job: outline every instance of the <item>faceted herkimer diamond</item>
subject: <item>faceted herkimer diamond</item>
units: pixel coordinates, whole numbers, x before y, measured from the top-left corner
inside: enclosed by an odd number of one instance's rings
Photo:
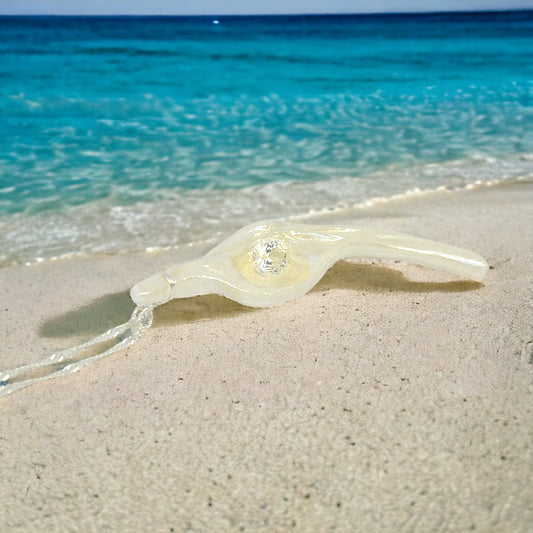
[[[277,239],[267,239],[256,244],[252,251],[252,258],[254,267],[261,275],[272,274],[276,274],[284,269],[287,263],[287,252],[285,244]]]

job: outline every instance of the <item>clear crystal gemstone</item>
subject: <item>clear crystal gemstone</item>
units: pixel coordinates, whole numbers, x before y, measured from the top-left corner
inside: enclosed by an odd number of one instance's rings
[[[256,244],[252,251],[252,258],[254,267],[261,275],[272,274],[276,274],[284,269],[287,263],[287,253],[285,245],[278,239],[267,239]]]

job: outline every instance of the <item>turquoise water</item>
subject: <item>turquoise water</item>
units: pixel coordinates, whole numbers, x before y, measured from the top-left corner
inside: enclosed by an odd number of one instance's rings
[[[122,251],[177,244],[219,233],[259,217],[293,216],[403,193],[414,188],[459,187],[472,182],[531,175],[533,147],[532,123],[533,11],[520,13],[359,17],[228,17],[215,24],[211,18],[117,18],[0,17],[0,223],[5,237],[1,244],[0,262],[26,261],[74,252]]]

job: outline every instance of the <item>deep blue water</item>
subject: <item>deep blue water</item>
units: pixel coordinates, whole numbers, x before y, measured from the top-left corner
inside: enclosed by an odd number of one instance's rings
[[[0,211],[15,243],[3,258],[23,256],[20,234],[29,242],[26,224],[47,224],[51,235],[61,239],[61,216],[80,221],[63,245],[83,242],[87,249],[106,248],[88,228],[96,218],[104,224],[123,223],[112,238],[126,240],[136,221],[167,213],[176,225],[200,224],[233,216],[252,216],[260,204],[269,206],[264,215],[284,215],[401,192],[413,187],[428,188],[466,184],[470,181],[517,176],[531,171],[532,135],[533,12],[510,13],[383,16],[221,17],[216,25],[211,18],[83,17],[0,17]],[[71,216],[73,205],[84,209]]]

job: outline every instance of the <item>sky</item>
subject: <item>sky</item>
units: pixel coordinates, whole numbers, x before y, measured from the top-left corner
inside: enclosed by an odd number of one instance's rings
[[[118,14],[200,15],[256,14],[362,13],[429,12],[442,11],[479,11],[522,9],[533,9],[533,0],[449,0],[445,2],[441,0],[149,0],[0,0],[0,14],[73,14],[88,15],[95,14],[114,15]]]

